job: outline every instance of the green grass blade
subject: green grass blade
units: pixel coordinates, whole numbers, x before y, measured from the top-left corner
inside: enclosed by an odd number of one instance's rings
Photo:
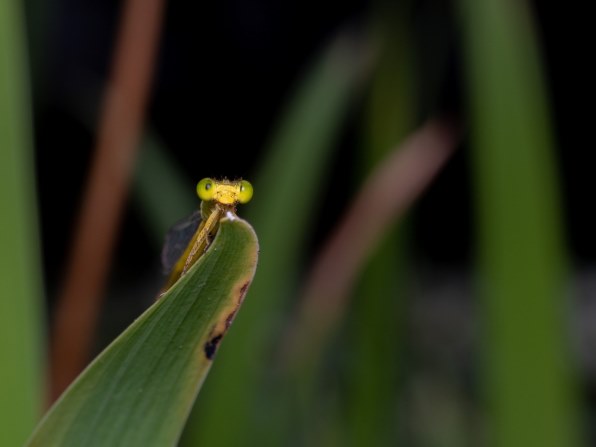
[[[172,223],[185,217],[197,208],[195,188],[195,184],[185,176],[184,172],[176,163],[156,136],[150,133],[146,133],[143,138],[141,150],[139,152],[133,185],[134,199],[142,214],[152,237],[158,247],[162,245],[164,236],[171,227]]]
[[[400,358],[403,348],[404,318],[405,247],[402,227],[398,230],[395,225],[384,237],[363,271],[358,285],[355,290],[350,312],[347,350],[350,354],[350,365],[342,375],[346,375],[348,400],[346,407],[348,419],[347,430],[349,439],[353,445],[365,445],[372,442],[376,445],[395,445],[397,418],[395,400],[398,394]],[[412,129],[416,112],[413,67],[407,14],[408,8],[403,6],[377,4],[375,29],[381,42],[381,50],[369,93],[361,160],[369,173]],[[362,177],[366,176],[368,172],[359,172]]]
[[[567,333],[564,327],[567,306],[563,299],[565,266],[561,229],[560,207],[552,140],[539,58],[527,3],[514,0],[460,0],[467,49],[473,140],[473,163],[479,224],[479,248],[482,264],[485,317],[487,321],[486,384],[489,404],[492,444],[498,447],[521,446],[559,447],[576,445],[577,426]]]
[[[255,233],[245,221],[237,218],[221,222],[218,233],[211,246],[188,273],[102,352],[66,391],[40,424],[30,440],[29,446],[110,446],[143,447],[175,445],[179,437],[199,389],[212,363],[215,352],[241,303],[254,274],[258,252],[258,245]]]
[[[281,416],[272,405],[262,405],[265,398],[261,386],[267,377],[268,370],[264,367],[279,336],[279,319],[292,294],[304,245],[312,226],[317,200],[336,137],[365,71],[368,67],[369,48],[360,40],[342,33],[326,50],[302,83],[282,120],[281,125],[274,137],[264,164],[255,181],[255,195],[259,198],[250,205],[248,213],[261,237],[262,258],[259,275],[251,293],[258,297],[247,306],[234,328],[237,335],[232,343],[227,344],[205,390],[204,398],[198,403],[196,416],[189,425],[188,441],[190,445],[251,445],[255,442],[251,435],[257,433],[262,443],[280,429],[279,425],[272,424],[272,418]],[[264,410],[255,411],[257,405]]]
[[[35,193],[35,178],[33,162],[32,134],[27,83],[28,79],[23,24],[22,3],[14,0],[0,1],[0,214],[0,282],[2,289],[0,297],[0,419],[2,426],[0,433],[0,445],[13,446],[21,445],[33,428],[41,413],[43,394],[43,374],[41,337],[42,329],[41,319],[42,287]]]

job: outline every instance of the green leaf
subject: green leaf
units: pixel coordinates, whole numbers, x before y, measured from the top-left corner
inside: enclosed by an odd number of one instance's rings
[[[241,304],[255,271],[258,253],[258,243],[252,227],[242,220],[225,218],[221,223],[216,237],[210,247],[185,276],[181,279],[96,358],[67,390],[40,424],[29,442],[29,446],[162,446],[173,445],[177,442],[192,405],[210,367],[217,348]]]
[[[531,17],[526,3],[515,0],[461,0],[467,55],[473,139],[473,161],[479,236],[478,244],[483,277],[482,288],[487,323],[486,384],[493,446],[574,446],[577,440],[577,413],[566,323],[565,282],[565,255],[562,238],[560,202],[551,131],[542,73]]]
[[[342,372],[348,382],[347,425],[348,438],[356,445],[365,445],[373,439],[376,445],[391,445],[396,443],[395,437],[397,414],[395,400],[401,384],[398,380],[404,346],[404,321],[406,269],[406,228],[401,224],[398,230],[397,221],[378,245],[363,271],[358,285],[354,290],[347,333],[350,357],[349,367]],[[378,64],[374,73],[366,109],[364,138],[360,157],[366,170],[358,173],[362,177],[366,177],[413,128],[416,106],[416,93],[408,12],[409,8],[403,5],[377,3],[374,28],[381,45]]]
[[[134,198],[145,223],[150,231],[150,235],[158,247],[162,245],[164,236],[174,222],[186,216],[196,209],[196,196],[195,189],[196,183],[188,179],[183,171],[168,152],[162,141],[153,133],[147,132],[143,138],[138,156],[133,185]]]
[[[22,3],[14,0],[3,0],[0,4],[0,245],[0,283],[2,288],[0,300],[0,419],[2,426],[0,433],[0,446],[21,446],[33,428],[42,411],[43,387],[43,370],[41,336],[43,329],[41,313],[43,302],[39,244],[38,237],[32,135],[28,90],[27,57],[25,50]]]

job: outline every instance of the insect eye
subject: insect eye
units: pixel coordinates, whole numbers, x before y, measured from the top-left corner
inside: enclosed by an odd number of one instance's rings
[[[253,188],[251,184],[247,181],[243,180],[240,183],[240,185],[238,197],[238,202],[244,204],[250,201],[253,195]]]
[[[208,201],[213,199],[215,192],[213,188],[214,184],[211,178],[203,178],[197,185],[197,194],[200,199]]]

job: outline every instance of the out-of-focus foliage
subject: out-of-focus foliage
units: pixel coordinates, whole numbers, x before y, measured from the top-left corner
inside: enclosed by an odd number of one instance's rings
[[[344,348],[350,353],[345,374],[348,381],[348,404],[345,409],[348,430],[343,441],[353,440],[354,445],[364,445],[371,439],[376,439],[377,445],[389,445],[396,441],[398,427],[394,422],[397,417],[395,398],[401,388],[400,367],[404,359],[405,341],[405,293],[407,289],[406,260],[406,229],[403,225],[395,228],[385,237],[364,271],[359,285],[356,289]],[[380,40],[379,63],[373,77],[369,94],[361,154],[363,170],[359,175],[366,176],[398,142],[402,141],[413,128],[417,109],[417,96],[409,21],[409,10],[404,3],[400,7],[378,7],[375,16],[375,37]]]
[[[179,220],[189,214],[192,210],[197,208],[197,199],[193,191],[193,183],[187,179],[169,155],[163,145],[155,135],[146,135],[143,140],[141,151],[138,159],[134,185],[134,195],[137,200],[141,212],[154,240],[157,247],[161,247],[164,240],[164,236],[175,221]]]
[[[248,298],[221,350],[190,419],[181,445],[416,445],[448,447],[489,443],[499,446],[576,446],[579,420],[570,348],[567,343],[565,290],[567,255],[562,239],[561,205],[545,80],[533,15],[527,3],[513,0],[459,1],[453,11],[445,2],[425,2],[385,9],[382,1],[373,5],[372,28],[360,33],[341,33],[314,63],[292,95],[263,156],[246,176],[255,186],[254,201],[241,211],[255,227],[261,243],[260,266]],[[319,224],[332,229],[333,223],[323,222],[333,204],[349,202],[356,178],[368,178],[384,152],[394,147],[428,115],[440,114],[446,108],[470,130],[469,164],[475,221],[469,238],[475,238],[478,267],[466,265],[466,276],[475,277],[481,304],[477,309],[466,288],[454,287],[440,303],[431,302],[433,322],[448,328],[425,326],[422,344],[435,342],[436,358],[417,355],[412,307],[425,307],[411,284],[426,266],[414,251],[404,249],[419,229],[406,224],[407,232],[389,234],[363,273],[349,309],[341,309],[348,318],[327,334],[313,365],[300,365],[288,373],[282,361],[286,329],[292,321],[303,279],[308,273],[307,256]],[[0,5],[0,156],[2,208],[3,263],[0,274],[12,280],[33,279],[18,302],[1,296],[2,339],[10,348],[0,359],[18,381],[0,380],[10,391],[0,406],[10,417],[26,406],[20,432],[29,427],[40,399],[37,337],[40,329],[34,317],[43,307],[30,308],[39,295],[36,272],[29,260],[16,262],[14,253],[31,254],[34,239],[31,191],[34,175],[27,167],[28,121],[23,93],[22,52],[12,1]],[[151,136],[139,161],[134,193],[143,210],[142,222],[158,242],[167,227],[198,203],[168,145]],[[196,125],[192,140],[183,143],[204,158],[216,152],[224,165],[236,157],[220,144],[204,144],[200,130],[221,115],[198,119],[195,102],[189,109],[172,111],[180,122]],[[242,127],[234,103],[222,102],[230,133]],[[195,167],[197,178],[216,174],[208,163]],[[361,121],[366,132],[363,141],[353,145],[355,129]],[[447,359],[438,358],[458,342],[465,347]],[[439,218],[432,230],[448,238]],[[349,144],[339,138],[348,121]],[[460,209],[444,203],[444,215]],[[8,150],[20,146],[26,149],[18,153]],[[327,181],[340,179],[341,188]]]
[[[43,330],[41,315],[43,311],[42,288],[37,223],[31,117],[30,113],[27,59],[21,4],[15,0],[5,0],[0,5],[0,364],[0,424],[0,445],[22,445],[40,416],[43,399],[43,368],[41,338]]]
[[[467,59],[471,115],[473,172],[478,223],[478,248],[481,264],[479,291],[483,298],[483,316],[487,322],[483,341],[484,379],[490,418],[490,434],[496,446],[532,445],[549,446],[577,446],[577,426],[568,331],[565,327],[568,304],[565,300],[565,254],[562,241],[558,181],[543,78],[530,14],[524,2],[461,0],[461,9]]]

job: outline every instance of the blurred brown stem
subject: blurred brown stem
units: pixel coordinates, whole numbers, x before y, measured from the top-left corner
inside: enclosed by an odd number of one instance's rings
[[[101,306],[101,300],[124,203],[126,199],[140,135],[157,51],[164,5],[164,0],[129,0],[124,3],[110,79],[106,88],[94,155],[68,260],[63,288],[57,302],[53,323],[50,356],[50,398],[53,402],[84,367],[89,359]]]
[[[451,155],[459,139],[459,133],[454,124],[439,120],[431,120],[390,153],[371,175],[353,202],[347,213],[317,258],[306,282],[295,318],[284,344],[283,363],[287,371],[310,365],[317,359],[327,335],[341,319],[355,279],[384,232],[410,207],[437,175]]]

